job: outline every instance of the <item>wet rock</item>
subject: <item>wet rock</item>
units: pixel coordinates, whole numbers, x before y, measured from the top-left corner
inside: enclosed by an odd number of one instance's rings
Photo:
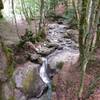
[[[49,48],[55,47],[55,49],[59,47],[59,45],[57,44],[51,43],[47,43],[46,47],[47,46]]]
[[[47,39],[52,43],[54,43],[58,41],[58,39],[60,39],[64,37],[64,34],[62,34],[66,32],[66,27],[67,29],[66,25],[53,24],[49,24],[48,27],[49,29],[47,33]]]
[[[62,62],[67,62],[73,64],[75,64],[77,61],[79,57],[78,45],[79,44],[75,42],[78,41],[78,32],[77,30],[67,29],[66,25],[53,24],[49,24],[48,26],[49,28],[49,32],[48,30],[47,36],[48,40],[52,43],[50,44],[55,44],[57,45],[57,49],[51,54],[48,56],[48,64],[51,70],[52,69],[57,69],[57,65]]]
[[[48,28],[51,29],[57,28],[59,25],[57,24],[48,24]]]
[[[39,66],[40,65],[36,64],[30,62],[25,63],[21,68],[21,66],[16,69],[13,76],[13,79],[16,85],[16,87],[22,91],[23,91],[23,92],[27,97],[28,98],[37,97],[41,97],[42,93],[43,93],[45,88],[47,88],[46,84],[42,81],[39,75],[38,68],[39,70]]]
[[[55,52],[48,56],[48,62],[50,69],[57,69],[57,65],[62,62],[66,62],[72,64],[72,65],[76,63],[78,61],[79,57],[79,51],[78,50],[68,49],[70,50],[66,49],[62,49],[64,50],[56,50]]]
[[[66,25],[52,24],[54,25],[50,25],[47,27],[53,27],[51,28],[50,28],[47,34],[47,39],[51,44],[55,44],[58,45],[59,48],[64,48],[68,47],[76,49],[77,47],[78,49],[78,31],[76,30],[68,29],[67,30]]]
[[[37,53],[42,55],[45,56],[49,55],[51,53],[55,50],[55,47],[52,48],[42,47],[37,51]]]

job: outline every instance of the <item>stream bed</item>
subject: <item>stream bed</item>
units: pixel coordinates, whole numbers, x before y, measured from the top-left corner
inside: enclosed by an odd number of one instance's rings
[[[52,93],[51,92],[51,85],[52,79],[57,72],[60,71],[59,65],[62,63],[67,63],[71,65],[70,67],[76,63],[78,61],[79,57],[79,52],[77,38],[78,33],[77,30],[69,29],[68,26],[60,24],[53,23],[48,25],[48,30],[46,34],[47,38],[47,41],[45,41],[37,45],[32,44],[31,42],[27,42],[25,46],[26,49],[27,47],[26,53],[29,57],[30,61],[29,59],[26,63],[24,60],[24,64],[19,64],[18,67],[16,67],[12,77],[11,80],[8,81],[4,84],[3,85],[4,100],[8,100],[13,97],[16,99],[14,100],[52,100],[51,97]],[[21,58],[21,54],[20,56],[16,56],[16,61],[22,63],[23,61]],[[25,58],[25,55],[22,57]]]

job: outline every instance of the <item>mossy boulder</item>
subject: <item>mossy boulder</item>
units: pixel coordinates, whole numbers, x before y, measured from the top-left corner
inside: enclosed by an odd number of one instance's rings
[[[39,68],[39,66],[40,65],[36,64],[30,62],[25,63],[24,65],[20,66],[17,68],[16,69],[13,76],[13,79],[17,88],[21,90],[25,95],[27,98],[38,97],[40,96],[42,92],[40,91],[43,91],[44,87],[46,87],[46,83],[45,85],[44,83],[41,79],[39,75],[39,70],[38,72]]]

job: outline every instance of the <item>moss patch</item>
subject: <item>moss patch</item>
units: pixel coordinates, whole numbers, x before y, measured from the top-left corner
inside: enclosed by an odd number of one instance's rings
[[[56,66],[58,69],[62,69],[62,68],[64,64],[64,62],[60,62],[56,64]]]
[[[29,71],[26,76],[26,77],[23,82],[23,88],[25,93],[29,92],[31,88],[31,84],[32,84],[33,88],[36,80],[36,72],[35,71],[33,72],[34,71]]]
[[[3,40],[1,38],[0,44],[0,48],[1,46],[2,50],[4,53],[7,60],[7,69],[5,70],[5,74],[9,75],[8,76],[9,79],[12,75],[14,70],[14,65],[13,52],[11,48],[9,48],[2,42]]]
[[[45,32],[44,34],[44,30],[41,30],[43,31],[36,33],[33,37],[33,33],[30,31],[26,30],[26,31],[25,35],[21,37],[20,44],[19,42],[18,47],[23,47],[24,44],[29,41],[33,43],[35,43],[43,41],[46,37]]]

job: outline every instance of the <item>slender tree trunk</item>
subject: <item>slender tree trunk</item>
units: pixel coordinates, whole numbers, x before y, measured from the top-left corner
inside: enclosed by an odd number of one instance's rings
[[[39,28],[39,32],[43,31],[42,30],[43,21],[44,17],[43,14],[44,16],[44,10],[43,12],[44,8],[44,0],[41,0],[40,13],[40,17]]]
[[[97,30],[96,25],[97,27],[97,21],[96,21],[98,18],[96,14],[97,9],[97,5],[99,1],[100,2],[99,0],[90,0],[90,4],[88,8],[88,5],[89,1],[87,0],[82,0],[82,6],[80,19],[79,30],[79,42],[80,58],[81,74],[80,86],[79,91],[78,98],[79,100],[83,97],[82,96],[84,85],[84,79],[87,66],[88,63],[90,59],[94,49],[96,41],[96,34]]]
[[[20,40],[20,36],[18,30],[17,21],[15,12],[14,5],[14,0],[11,1],[12,5],[12,11],[14,18],[15,24],[14,22],[16,29],[16,33]]]

